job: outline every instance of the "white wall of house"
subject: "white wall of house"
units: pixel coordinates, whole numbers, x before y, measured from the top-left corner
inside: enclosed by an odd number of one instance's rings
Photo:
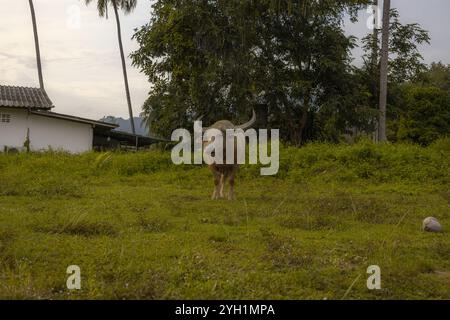
[[[93,139],[93,130],[92,125],[68,120],[53,118],[32,114],[30,118],[30,142],[31,150],[35,151],[48,149],[68,151],[74,153],[78,153],[88,151],[92,149]]]
[[[27,133],[26,128],[27,128],[26,119],[26,111],[20,109],[6,108],[0,108],[0,151],[3,151],[5,147],[10,147],[19,148],[23,147],[24,142],[26,138]],[[2,119],[3,119],[2,115],[10,115],[10,122],[3,122]]]
[[[81,123],[63,119],[53,118],[33,114],[28,115],[27,109],[0,108],[0,151],[4,151],[4,147],[22,149],[27,136],[27,131],[29,127],[30,147],[32,151],[39,151],[51,149],[67,151],[73,153],[79,153],[91,150],[93,142],[93,129],[91,124]],[[2,122],[1,114],[10,114],[10,122]]]

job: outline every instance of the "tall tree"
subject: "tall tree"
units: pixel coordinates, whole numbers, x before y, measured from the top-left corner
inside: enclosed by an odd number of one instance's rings
[[[399,12],[395,9],[391,9],[389,19],[390,23],[389,34],[388,61],[388,93],[387,97],[391,107],[388,114],[386,114],[386,134],[388,139],[396,139],[396,126],[402,111],[398,107],[402,94],[398,90],[401,85],[407,82],[415,82],[421,79],[423,72],[427,70],[418,46],[425,44],[429,44],[430,40],[428,32],[422,28],[419,24],[415,23],[401,24]],[[370,130],[376,130],[375,125],[379,122],[380,112],[379,104],[380,100],[379,90],[380,80],[380,67],[381,61],[379,53],[381,44],[381,38],[379,32],[373,32],[362,39],[364,52],[363,59],[364,63],[362,68],[359,71],[361,75],[361,79],[365,84],[366,90],[370,92],[370,106],[377,110],[376,114],[371,118],[367,128]],[[375,132],[375,139],[378,140],[378,132]]]
[[[38,73],[40,88],[44,90],[44,84],[43,80],[42,69],[40,53],[39,41],[37,27],[36,17],[33,2],[32,0],[29,0],[29,4],[30,8],[33,27],[36,56],[37,65]]]
[[[378,135],[378,141],[382,142],[387,141],[386,128],[386,114],[387,94],[389,53],[389,39],[390,17],[390,10],[391,4],[390,0],[384,0],[383,9],[383,16],[382,39],[381,55],[380,66],[380,87],[379,108]]]
[[[428,86],[437,87],[443,90],[450,92],[450,64],[445,65],[441,62],[433,62],[427,71],[420,75],[417,82]]]
[[[447,91],[435,86],[411,84],[407,84],[402,87],[402,94],[403,98],[400,106],[403,111],[398,122],[397,139],[405,141],[409,141],[423,145],[427,145],[440,138],[447,137],[450,135],[450,93]]]
[[[134,36],[141,47],[131,55],[134,63],[146,74],[153,85],[152,91],[144,105],[144,113],[149,121],[154,121],[151,127],[161,134],[167,135],[176,127],[191,127],[191,121],[201,114],[205,114],[204,121],[208,123],[220,117],[232,118],[238,122],[249,116],[254,103],[254,96],[262,93],[268,104],[268,126],[280,129],[283,139],[298,145],[308,139],[307,129],[313,120],[312,114],[318,112],[329,115],[327,125],[333,122],[342,128],[348,126],[341,116],[359,104],[338,97],[347,95],[344,91],[353,89],[341,80],[352,71],[349,52],[354,45],[354,39],[345,35],[342,25],[346,10],[363,1],[276,1],[270,0],[248,1],[235,0],[223,1],[193,1],[159,0],[154,3],[153,14],[149,23],[138,30]]]
[[[117,33],[120,52],[121,58],[124,81],[127,102],[132,132],[136,134],[130,93],[125,59],[122,40],[120,19],[118,12],[120,8],[125,14],[132,12],[135,8],[137,4],[137,0],[97,0],[97,7],[100,17],[106,16],[108,19],[108,4],[112,5],[115,14],[117,29]],[[90,4],[93,0],[85,0],[86,5]]]

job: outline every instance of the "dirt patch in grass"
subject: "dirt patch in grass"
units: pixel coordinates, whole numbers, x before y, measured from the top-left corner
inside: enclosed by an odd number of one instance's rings
[[[391,213],[389,204],[384,200],[374,197],[355,199],[354,203],[356,212],[356,218],[358,221],[370,223],[374,224],[391,223],[397,222],[396,216]]]
[[[0,264],[2,264],[6,266],[13,267],[15,263],[15,258],[14,256],[8,249],[15,240],[17,236],[15,232],[10,231],[6,230],[2,230],[1,232],[0,230]]]
[[[162,299],[165,289],[167,281],[167,276],[162,272],[151,270],[153,271],[144,271],[139,274],[123,274],[123,272],[107,274],[103,275],[102,280],[106,288],[106,295],[113,299],[119,300],[148,299],[152,300],[155,299]]]
[[[285,217],[281,219],[279,223],[281,227],[292,229],[298,229],[311,231],[322,230],[332,230],[336,229],[341,228],[342,224],[340,222],[337,217],[331,216],[332,215],[318,214],[314,215],[306,213],[300,213],[298,214],[292,214]]]
[[[310,210],[312,214],[334,214],[332,215],[340,214],[344,214],[353,212],[353,208],[352,203],[350,196],[344,193],[340,193],[333,196],[324,196],[318,197],[314,199],[311,199],[312,204],[311,205],[311,210]]]
[[[261,257],[265,261],[269,261],[275,269],[291,268],[305,268],[313,262],[313,259],[311,255],[302,251],[302,249],[292,238],[279,235],[267,229],[260,229],[263,241],[267,247],[267,252]]]
[[[441,197],[445,199],[448,203],[449,205],[450,203],[450,190],[446,190],[448,191],[442,191],[440,194]]]
[[[81,221],[64,224],[58,223],[53,225],[41,226],[37,226],[33,229],[36,231],[54,234],[60,234],[75,235],[87,237],[103,236],[116,236],[118,232],[114,226],[106,222],[99,222]]]
[[[212,235],[208,237],[208,240],[212,242],[221,243],[227,242],[228,240],[228,238],[226,236],[222,235]]]
[[[432,252],[436,254],[436,255],[444,260],[450,261],[450,247],[448,241],[440,240],[432,244],[430,248]]]
[[[0,249],[5,246],[13,242],[16,237],[17,236],[15,232],[7,230],[1,230],[0,233]]]
[[[143,214],[139,214],[137,218],[137,222],[140,227],[144,230],[150,232],[165,232],[171,229],[172,225],[173,224],[169,223],[167,219],[159,217],[147,217]]]

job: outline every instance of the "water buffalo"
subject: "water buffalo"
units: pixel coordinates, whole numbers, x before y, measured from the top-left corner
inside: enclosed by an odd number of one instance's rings
[[[234,189],[234,184],[235,174],[238,168],[237,159],[236,160],[237,150],[236,151],[237,144],[234,140],[234,155],[235,159],[233,164],[228,164],[223,160],[223,164],[213,163],[208,165],[214,176],[214,191],[212,197],[214,199],[225,198],[224,190],[227,180],[229,184],[229,191],[226,197],[230,200],[235,200]],[[240,129],[245,130],[251,127],[256,121],[256,115],[254,109],[252,117],[247,123],[239,125],[235,125],[231,122],[227,120],[219,120],[209,127],[203,128],[203,132],[209,129],[216,129],[222,131],[223,144],[223,155],[225,158],[226,152],[225,150],[226,146],[226,129]],[[203,142],[203,147],[205,148],[213,141],[209,140]]]

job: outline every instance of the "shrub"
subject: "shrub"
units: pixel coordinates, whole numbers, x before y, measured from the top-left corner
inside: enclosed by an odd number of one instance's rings
[[[410,141],[424,145],[428,145],[439,138],[450,135],[450,96],[448,92],[438,88],[432,87],[418,87],[412,86],[405,89],[405,111],[399,122],[399,127],[397,135],[400,140],[406,141]]]

